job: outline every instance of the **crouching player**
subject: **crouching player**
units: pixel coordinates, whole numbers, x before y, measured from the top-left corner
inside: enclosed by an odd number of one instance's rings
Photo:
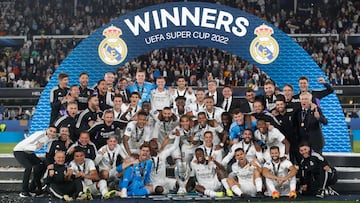
[[[278,146],[271,146],[270,151],[271,161],[268,161],[264,164],[262,172],[263,175],[266,179],[266,186],[267,190],[264,195],[270,196],[274,199],[278,199],[281,196],[289,196],[289,198],[297,198],[296,187],[296,178],[297,170],[293,164],[289,160],[285,159],[280,159],[280,151]]]
[[[228,182],[229,186],[234,193],[240,197],[247,197],[249,196],[254,197],[258,197],[260,198],[264,196],[262,192],[262,185],[261,168],[256,159],[250,162],[246,158],[246,154],[243,148],[239,148],[235,150],[235,156],[236,162],[232,166],[232,172],[228,178]]]
[[[224,184],[225,190],[229,188],[227,181],[224,167],[221,164],[214,160],[214,158],[210,156],[205,160],[205,154],[203,148],[197,148],[195,151],[196,160],[192,161],[191,164],[192,171],[194,176],[198,183],[195,186],[195,190],[200,193],[204,194],[211,197],[223,197],[224,193],[221,191],[222,183]]]
[[[71,175],[67,171],[67,167],[65,164],[65,151],[56,151],[54,157],[54,164],[48,165],[47,170],[44,181],[50,194],[60,199],[67,201],[71,201],[76,198],[81,196],[82,192],[82,183],[78,179],[72,180]]]
[[[117,177],[116,164],[120,155],[123,159],[127,156],[126,152],[122,149],[118,143],[118,137],[114,135],[110,135],[108,139],[107,140],[107,145],[102,146],[98,151],[98,154],[95,159],[95,164],[99,165],[100,177],[102,179],[109,180],[113,180]]]
[[[116,194],[115,190],[109,192],[107,186],[106,180],[100,180],[99,176],[94,163],[92,159],[85,158],[85,152],[80,147],[76,147],[74,151],[74,160],[70,162],[70,167],[68,171],[69,174],[72,174],[73,178],[81,180],[84,193],[77,198],[77,200],[91,200],[93,199],[92,195],[102,195],[102,199],[108,199],[112,197]],[[80,188],[76,188],[77,190]]]

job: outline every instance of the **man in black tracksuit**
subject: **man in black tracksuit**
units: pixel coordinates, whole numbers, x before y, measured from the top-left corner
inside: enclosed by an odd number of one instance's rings
[[[329,165],[326,159],[320,154],[314,151],[312,151],[308,143],[302,142],[299,147],[299,151],[303,158],[299,165],[300,183],[300,188],[303,194],[308,195],[315,195],[319,198],[324,198],[325,192],[326,189],[335,192],[328,186],[334,185],[337,181],[337,174],[335,169]]]
[[[53,124],[55,121],[60,115],[60,109],[62,104],[66,102],[65,99],[63,102],[63,100],[67,95],[69,91],[68,83],[69,79],[69,76],[65,73],[59,73],[58,77],[59,85],[55,87],[51,90],[50,95],[51,113],[50,124]]]
[[[67,201],[71,201],[76,198],[82,194],[82,184],[81,179],[72,179],[71,172],[69,175],[67,168],[65,164],[65,151],[57,151],[54,157],[55,163],[48,165],[47,170],[46,176],[44,181],[47,185],[48,192],[58,198]]]

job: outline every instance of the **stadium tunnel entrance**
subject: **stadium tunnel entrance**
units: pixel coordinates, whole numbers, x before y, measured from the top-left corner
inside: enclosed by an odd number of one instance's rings
[[[129,61],[144,53],[157,49],[182,46],[196,46],[216,48],[238,56],[260,68],[275,81],[280,88],[286,83],[295,86],[294,93],[298,92],[298,77],[303,76],[308,76],[311,89],[323,89],[322,85],[316,82],[318,77],[326,77],[319,67],[305,51],[291,38],[271,24],[257,17],[243,11],[233,8],[216,4],[184,2],[173,3],[161,4],[144,8],[119,17],[100,28],[79,44],[73,51],[61,64],[45,88],[38,103],[31,126],[31,133],[36,131],[45,129],[49,123],[51,109],[49,101],[49,94],[52,88],[57,85],[57,75],[61,72],[66,72],[69,76],[69,84],[78,84],[78,77],[81,72],[87,72],[90,76],[89,86],[93,85],[99,80],[103,78],[105,72],[114,71]],[[323,126],[326,144],[324,150],[326,152],[351,152],[350,140],[344,115],[336,94],[334,93],[321,100],[321,105],[324,114],[329,121],[327,126]]]

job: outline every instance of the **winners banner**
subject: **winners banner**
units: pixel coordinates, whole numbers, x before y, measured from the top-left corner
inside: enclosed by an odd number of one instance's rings
[[[61,72],[66,72],[70,77],[70,85],[78,83],[78,77],[81,72],[87,72],[90,76],[89,87],[104,77],[104,72],[115,71],[126,63],[145,53],[158,49],[173,47],[191,46],[209,47],[219,49],[238,56],[265,71],[276,83],[280,88],[285,84],[290,84],[295,87],[294,93],[298,93],[298,77],[303,76],[308,76],[311,89],[324,89],[323,85],[317,83],[317,78],[326,76],[312,59],[294,40],[270,23],[241,10],[216,4],[196,2],[178,2],[155,5],[138,10],[119,17],[100,28],[79,44],[76,48],[60,65],[47,85],[40,98],[31,128],[31,132],[45,129],[49,123],[50,111],[49,94],[51,89],[57,85],[57,75]],[[339,102],[335,93],[321,100],[321,106],[329,124],[323,128],[326,142],[324,151],[341,152],[351,152],[350,141],[344,116]]]

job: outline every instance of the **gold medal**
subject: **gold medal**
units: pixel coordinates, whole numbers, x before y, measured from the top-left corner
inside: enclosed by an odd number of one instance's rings
[[[110,170],[112,170],[113,169],[113,165],[111,165]]]
[[[139,142],[134,142],[134,147],[137,148],[139,147]]]
[[[301,122],[301,127],[304,127],[304,122]]]

